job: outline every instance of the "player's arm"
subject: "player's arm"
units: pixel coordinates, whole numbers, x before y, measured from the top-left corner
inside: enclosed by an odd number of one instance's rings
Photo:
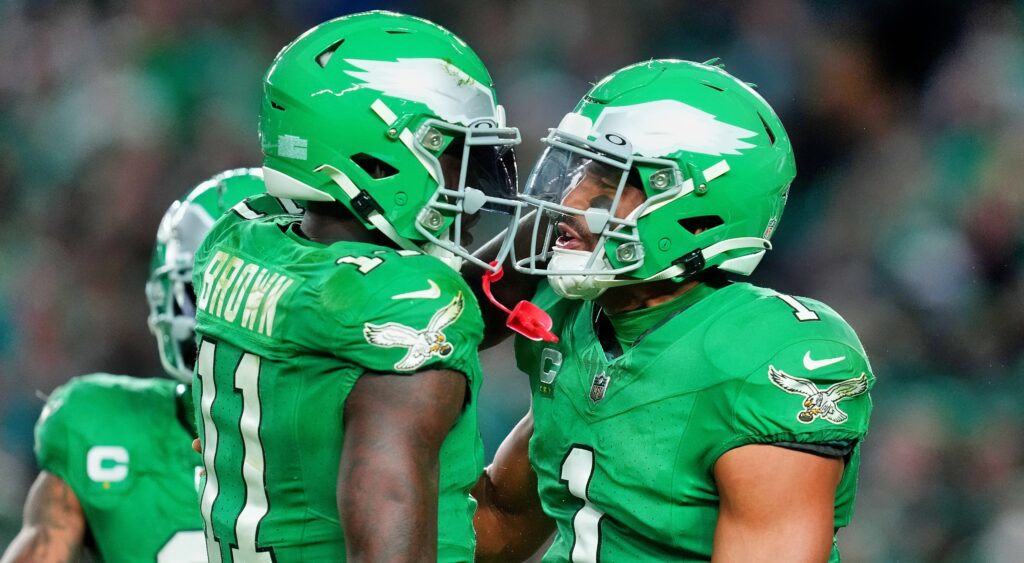
[[[735,448],[722,455],[714,466],[714,474],[720,493],[720,514],[715,531],[712,561],[716,563],[785,561],[795,563],[828,562],[833,542],[834,504],[835,491],[843,474],[844,462],[841,457],[831,457],[770,445],[753,444]]]
[[[77,557],[82,545],[86,527],[85,517],[77,497],[65,481],[52,473],[43,470],[34,482],[29,492],[24,509],[24,519],[22,528],[4,554],[0,563],[51,563],[71,561]]]
[[[533,431],[533,419],[531,410],[513,429],[498,448],[492,464],[485,469],[472,493],[479,503],[473,520],[477,536],[477,561],[494,562],[521,561],[535,553],[554,531],[554,522],[544,513],[538,496],[537,479],[528,459],[528,444]]]
[[[439,449],[463,409],[467,396],[467,383],[464,374],[450,370],[428,370],[411,375],[386,375],[368,374],[360,377],[346,401],[344,410],[345,440],[341,457],[337,489],[337,502],[345,534],[348,562],[383,561],[395,562],[436,560],[439,468]]]

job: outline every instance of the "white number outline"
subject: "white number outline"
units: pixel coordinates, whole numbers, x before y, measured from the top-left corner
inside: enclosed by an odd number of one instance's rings
[[[270,548],[258,548],[256,540],[260,523],[269,511],[265,482],[265,455],[260,438],[261,406],[259,398],[259,381],[261,358],[245,351],[234,371],[233,388],[242,394],[242,410],[238,426],[244,450],[244,456],[241,471],[246,489],[246,500],[236,519],[235,526],[236,545],[231,546],[232,559],[258,563],[272,563],[274,559]],[[219,481],[215,465],[216,451],[219,435],[211,415],[212,406],[217,394],[214,381],[216,348],[215,343],[202,339],[199,348],[197,370],[202,387],[201,412],[204,423],[204,438],[203,459],[207,474],[207,481],[202,493],[201,512],[205,522],[207,550],[211,563],[221,563],[220,542],[213,534],[212,525],[213,506],[219,494]]]
[[[156,563],[195,563],[207,561],[207,554],[205,548],[204,532],[200,530],[183,530],[175,533],[164,543],[156,557]]]
[[[792,296],[783,294],[778,294],[777,297],[784,302],[794,310],[794,315],[800,322],[815,321],[821,320],[816,312],[810,309]]]
[[[360,273],[365,275],[383,263],[384,259],[378,257],[358,256],[346,256],[336,260],[336,265],[349,264],[357,266]]]
[[[205,526],[206,543],[209,563],[221,563],[220,541],[212,533],[212,511],[214,502],[219,495],[219,481],[215,464],[215,458],[219,440],[219,436],[211,416],[211,409],[217,394],[213,380],[215,344],[202,340],[198,349],[197,364],[197,372],[201,387],[200,409],[203,421],[203,461],[206,472],[206,480],[201,496],[200,507]]]
[[[600,526],[605,514],[594,506],[589,498],[589,488],[596,466],[596,455],[591,447],[580,444],[574,444],[561,463],[560,482],[566,484],[570,493],[585,503],[577,510],[572,519],[574,536],[573,544],[570,550],[570,562],[575,563],[599,563],[601,539]]]

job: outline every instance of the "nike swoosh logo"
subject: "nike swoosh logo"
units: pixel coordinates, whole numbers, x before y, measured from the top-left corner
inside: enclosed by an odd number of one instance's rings
[[[420,290],[402,294],[394,295],[391,300],[410,299],[435,299],[441,296],[441,292],[437,284],[432,280],[427,279],[430,289]]]
[[[835,364],[845,359],[845,356],[820,360],[815,360],[811,358],[809,350],[803,358],[803,365],[805,369],[811,371]]]

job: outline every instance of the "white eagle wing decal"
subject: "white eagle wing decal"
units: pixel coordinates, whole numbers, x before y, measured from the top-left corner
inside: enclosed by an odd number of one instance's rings
[[[367,341],[372,344],[383,347],[407,347],[415,345],[418,341],[420,337],[420,332],[407,326],[398,323],[390,322],[382,325],[375,325],[367,323],[364,327],[364,335]]]
[[[866,374],[861,374],[858,378],[839,382],[829,387],[825,392],[828,399],[833,405],[843,399],[860,395],[867,391],[868,385]],[[836,407],[834,413],[830,413],[824,417],[830,421],[836,423],[843,423],[848,417],[845,413]]]
[[[365,86],[390,96],[425,104],[446,121],[467,125],[480,118],[496,119],[496,106],[491,90],[449,62],[436,58],[400,58],[395,61],[366,60],[362,59],[344,59],[347,63],[359,69],[344,71],[349,75],[364,82]]]
[[[594,130],[603,133],[616,133],[629,140],[635,152],[646,157],[662,156],[680,150],[718,156],[725,154],[737,156],[739,150],[752,148],[756,145],[740,140],[756,136],[755,132],[720,121],[712,114],[676,100],[658,100],[634,105],[609,107],[599,115],[594,125]]]
[[[773,384],[788,393],[804,396],[803,406],[804,410],[797,414],[797,419],[801,422],[807,424],[819,417],[835,424],[841,424],[849,418],[847,414],[838,408],[837,403],[842,400],[860,395],[866,392],[868,388],[868,380],[866,374],[862,373],[859,377],[846,380],[834,384],[825,390],[821,390],[810,380],[792,376],[769,365],[768,376]]]
[[[429,323],[427,329],[429,331],[440,331],[452,323],[461,316],[464,308],[464,300],[460,292],[449,304],[434,314]]]
[[[393,366],[398,371],[412,371],[421,366],[433,357],[445,357],[453,353],[454,347],[448,340],[442,330],[458,319],[464,308],[464,299],[460,291],[449,304],[436,312],[423,330],[418,330],[400,323],[390,322],[379,325],[365,323],[363,333],[367,342],[373,345],[386,348],[399,347],[408,348],[407,354]]]
[[[807,396],[814,395],[820,391],[810,380],[791,376],[780,370],[776,370],[773,366],[769,366],[769,377],[774,384],[788,393]]]

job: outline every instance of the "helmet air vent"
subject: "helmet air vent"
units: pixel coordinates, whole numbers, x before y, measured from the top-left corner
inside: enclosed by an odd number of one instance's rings
[[[401,29],[388,29],[390,30],[385,30],[385,33],[395,35],[408,34],[413,33],[409,30]]]
[[[381,179],[390,177],[398,174],[398,170],[389,164],[373,156],[363,153],[359,153],[351,157],[352,161],[366,172],[372,179]]]
[[[776,137],[774,133],[771,128],[763,117],[758,112],[758,116],[761,121],[764,128],[769,138],[771,144],[774,145],[776,141]]]
[[[286,111],[286,108],[282,106],[276,102],[274,101],[272,99],[270,103],[272,108],[281,111]]]
[[[690,233],[695,235],[701,232],[709,230],[713,228],[724,224],[724,220],[720,216],[714,215],[701,216],[691,217],[678,220],[679,224]]]
[[[344,43],[345,39],[341,39],[331,45],[326,49],[316,56],[316,63],[322,68],[325,68],[331,58],[340,46]]]
[[[720,92],[724,92],[724,89],[706,82],[702,82],[700,83],[707,87]]]

